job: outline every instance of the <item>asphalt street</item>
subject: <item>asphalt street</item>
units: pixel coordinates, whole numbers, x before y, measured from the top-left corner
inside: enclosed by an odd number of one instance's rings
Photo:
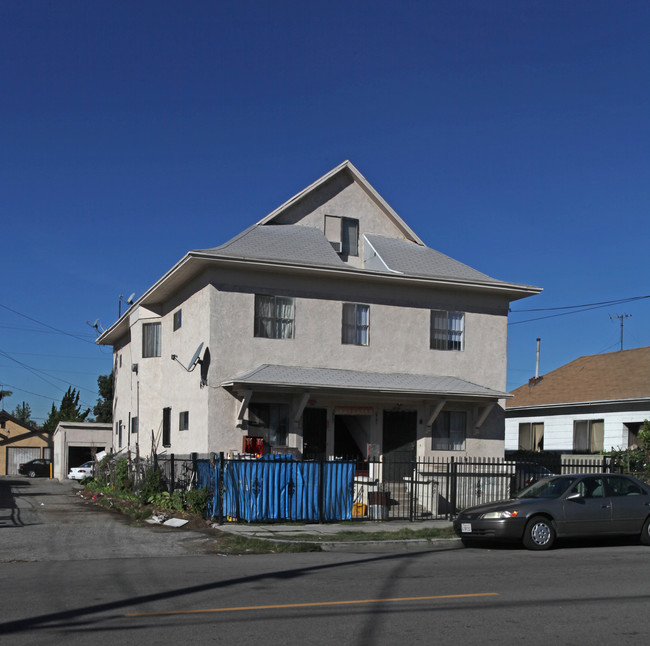
[[[649,550],[633,540],[567,544],[548,552],[531,552],[515,547],[425,550],[379,554],[322,553],[225,556],[209,553],[209,541],[204,534],[153,527],[133,527],[116,515],[96,510],[81,503],[70,483],[49,483],[0,479],[1,603],[0,642],[13,645],[138,643],[153,644],[196,641],[219,644],[316,644],[387,645],[405,641],[411,644],[641,644],[647,641],[650,592]]]

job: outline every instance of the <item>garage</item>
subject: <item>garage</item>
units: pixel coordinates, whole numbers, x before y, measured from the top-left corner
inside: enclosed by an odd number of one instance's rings
[[[54,444],[54,477],[61,480],[65,479],[70,468],[79,466],[85,462],[93,459],[94,455],[102,451],[110,451],[112,447],[112,427],[111,423],[69,422],[60,422],[55,431],[53,440]]]

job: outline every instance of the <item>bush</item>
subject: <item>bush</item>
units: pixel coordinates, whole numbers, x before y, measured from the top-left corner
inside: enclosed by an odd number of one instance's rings
[[[154,496],[163,492],[165,488],[165,483],[161,472],[158,466],[154,465],[146,470],[142,482],[140,490],[138,493],[138,498],[142,505],[149,503]]]

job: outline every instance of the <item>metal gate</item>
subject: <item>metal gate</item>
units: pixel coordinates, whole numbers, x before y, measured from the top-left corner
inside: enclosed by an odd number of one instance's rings
[[[7,447],[7,475],[18,475],[18,469],[19,465],[34,459],[37,459],[41,457],[41,449],[38,447]]]

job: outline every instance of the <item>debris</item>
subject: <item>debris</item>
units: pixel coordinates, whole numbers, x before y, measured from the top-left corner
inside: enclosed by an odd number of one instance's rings
[[[165,526],[176,527],[180,527],[188,523],[189,521],[182,519],[175,518],[171,518],[163,523]]]

